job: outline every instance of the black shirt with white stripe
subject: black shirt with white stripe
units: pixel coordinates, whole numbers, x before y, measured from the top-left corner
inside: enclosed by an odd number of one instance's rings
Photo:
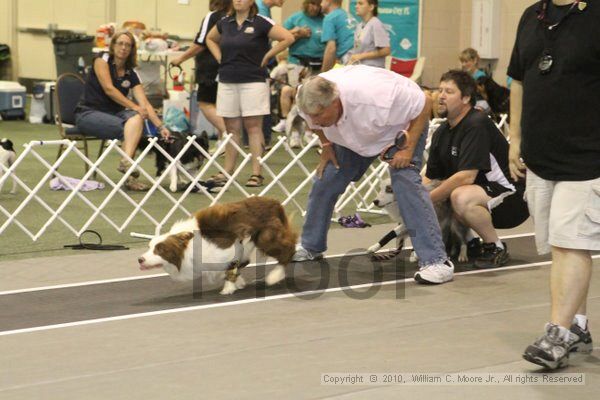
[[[79,103],[79,106],[93,109],[99,111],[115,114],[125,109],[122,105],[118,104],[107,95],[102,87],[96,74],[94,68],[91,68],[84,87],[84,91]],[[139,76],[133,69],[127,69],[122,77],[117,76],[117,69],[112,56],[107,53],[102,53],[97,57],[108,63],[111,80],[114,87],[127,97],[130,90],[141,83]]]
[[[264,56],[270,49],[268,34],[275,23],[270,19],[261,15],[249,16],[239,27],[236,21],[235,15],[225,17],[217,22],[217,29],[221,35],[220,46],[222,57],[219,72],[219,82],[228,83],[240,83],[265,82],[268,76],[268,68],[259,66]]]
[[[195,56],[196,68],[195,75],[196,79],[196,83],[207,85],[215,84],[215,82],[218,72],[219,64],[212,54],[206,46],[206,37],[215,24],[226,15],[226,11],[219,11],[215,12],[209,12],[202,21],[200,28],[194,40],[194,43],[204,47],[204,50]]]
[[[431,179],[445,180],[461,170],[479,170],[474,183],[483,187],[490,182],[495,182],[509,190],[514,191],[516,187],[511,183],[508,165],[508,142],[489,117],[481,111],[471,109],[453,129],[446,120],[433,134],[427,166],[426,176]]]

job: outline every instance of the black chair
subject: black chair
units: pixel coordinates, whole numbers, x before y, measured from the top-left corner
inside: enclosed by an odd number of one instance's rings
[[[55,121],[62,139],[75,140],[83,145],[78,144],[78,148],[83,151],[84,155],[89,159],[88,150],[88,141],[101,141],[98,153],[98,158],[102,154],[106,141],[102,139],[86,135],[79,131],[75,125],[75,109],[83,93],[85,83],[81,76],[73,73],[64,73],[58,77],[55,92],[57,108],[56,120]],[[58,151],[57,158],[58,159],[66,146],[61,144]],[[88,164],[84,162],[85,172],[89,169]]]

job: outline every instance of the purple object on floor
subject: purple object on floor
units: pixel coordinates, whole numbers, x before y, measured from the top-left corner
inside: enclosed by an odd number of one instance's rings
[[[357,213],[353,216],[343,216],[338,219],[338,221],[343,227],[350,228],[361,228],[370,227],[371,225],[362,220],[358,213]]]

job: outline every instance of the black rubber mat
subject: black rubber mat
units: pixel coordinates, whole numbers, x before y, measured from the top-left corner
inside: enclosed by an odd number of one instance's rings
[[[232,295],[219,295],[219,288],[201,290],[201,283],[185,284],[174,282],[167,276],[120,282],[29,292],[0,296],[0,332],[4,331],[87,320],[209,304],[221,303],[253,298],[267,297],[289,293],[304,293],[303,299],[313,299],[321,295],[323,289],[365,284],[376,282],[400,280],[414,275],[417,265],[408,261],[408,252],[404,252],[392,261],[374,262],[367,256],[351,256],[331,258],[315,262],[296,263],[288,266],[286,279],[273,287],[265,287],[264,276],[273,266],[250,267],[242,271],[248,285]],[[508,265],[520,265],[548,260],[549,256],[541,257],[536,254],[533,236],[507,240],[511,259]],[[371,298],[381,287],[376,286],[344,290],[347,296],[359,299]],[[471,264],[455,264],[456,273],[474,268]],[[397,297],[402,298],[404,294],[404,282],[396,283]]]

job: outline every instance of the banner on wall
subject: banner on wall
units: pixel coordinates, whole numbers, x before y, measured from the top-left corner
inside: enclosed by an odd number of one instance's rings
[[[420,0],[380,0],[378,3],[378,17],[385,26],[390,35],[391,57],[401,59],[415,59],[418,57],[419,45],[419,26]],[[356,0],[350,0],[349,10],[356,20],[360,22],[360,18],[356,14]]]

